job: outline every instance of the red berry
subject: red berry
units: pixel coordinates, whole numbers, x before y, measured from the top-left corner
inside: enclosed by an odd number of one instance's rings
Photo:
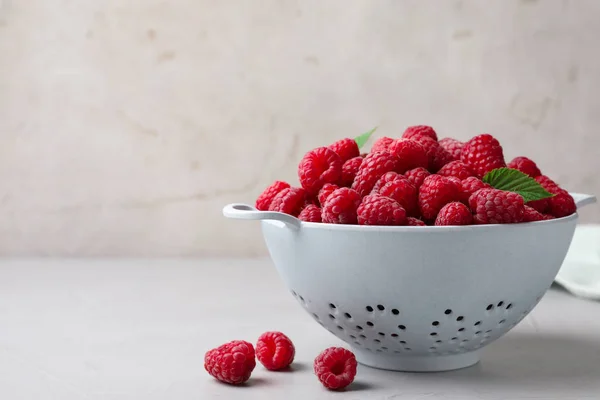
[[[411,226],[426,226],[425,222],[424,222],[419,219],[412,217],[407,217],[407,221],[406,225]]]
[[[341,176],[342,168],[342,160],[334,151],[326,147],[321,147],[310,151],[304,156],[299,165],[298,170],[299,180],[303,188],[310,194],[316,194],[325,183],[336,183]]]
[[[472,214],[468,207],[464,204],[459,202],[452,202],[447,204],[441,209],[436,218],[435,223],[436,226],[459,225],[468,225],[472,224],[473,218]]]
[[[431,220],[435,219],[441,208],[448,203],[459,200],[460,192],[459,187],[453,182],[447,178],[439,175],[429,175],[424,181],[419,190],[418,202],[422,216],[427,220]]]
[[[407,214],[413,216],[418,215],[418,191],[404,176],[398,175],[399,178],[385,184],[379,189],[378,193],[383,196],[388,197],[396,201],[405,209]]]
[[[481,178],[487,173],[497,168],[506,167],[502,148],[499,142],[492,136],[488,134],[481,134],[468,141],[463,148],[461,154],[461,161],[469,166],[477,176]]]
[[[408,171],[404,174],[410,182],[414,185],[416,189],[419,189],[421,186],[426,177],[430,175],[429,171],[428,171],[424,168],[416,168]]]
[[[516,157],[506,165],[510,168],[516,169],[528,175],[533,178],[535,178],[541,175],[541,172],[537,166],[533,161],[526,157]]]
[[[355,157],[358,157],[360,153],[358,146],[355,140],[349,138],[345,138],[337,141],[328,147],[340,156],[343,162]]]
[[[517,193],[494,189],[480,189],[473,194],[469,199],[469,204],[474,216],[474,221],[478,224],[494,224],[517,223],[523,221],[524,207],[523,197]]]
[[[549,198],[546,198],[542,199],[528,202],[525,204],[543,214],[549,212],[550,205]]]
[[[293,361],[295,354],[295,348],[291,340],[284,334],[280,332],[266,332],[259,337],[256,346],[256,357],[261,364],[267,369],[273,371],[280,370],[289,366]]]
[[[384,174],[378,179],[373,188],[371,192],[371,193],[375,193],[378,194],[380,189],[385,185],[390,182],[397,180],[406,180],[408,179],[404,176],[395,172],[391,171]]]
[[[397,171],[399,164],[399,159],[388,152],[369,153],[364,159],[362,164],[360,167],[352,186],[362,197],[370,193],[378,179],[387,172],[392,171]]]
[[[326,203],[327,197],[337,189],[340,187],[334,184],[326,183],[321,189],[318,194],[318,200],[320,205],[322,206]]]
[[[279,192],[273,199],[269,207],[269,211],[274,211],[286,213],[295,216],[297,216],[305,203],[306,197],[306,191],[301,188],[286,188]]]
[[[474,176],[474,174],[468,166],[460,161],[452,161],[442,167],[436,174],[449,177],[455,177],[461,180]]]
[[[446,164],[454,160],[451,154],[441,147],[439,143],[430,137],[428,136],[416,136],[412,138],[423,146],[425,150],[428,157],[428,170],[431,172],[436,172]]]
[[[298,216],[298,220],[299,219],[306,222],[322,222],[321,212],[322,213],[320,208],[313,204],[311,204],[304,207]]]
[[[378,152],[387,151],[389,146],[394,140],[394,139],[387,137],[379,137],[374,143],[371,148],[370,152],[373,153]]]
[[[361,196],[355,190],[348,188],[338,188],[328,196],[322,208],[322,221],[326,223],[345,224],[357,224],[357,209],[361,201]]]
[[[449,153],[450,153],[455,160],[460,160],[461,156],[462,148],[464,147],[464,143],[452,138],[444,138],[439,141],[440,146],[445,149]]]
[[[351,186],[354,180],[359,169],[363,162],[363,157],[359,156],[350,159],[345,162],[342,167],[342,173],[339,184],[342,186],[349,187]]]
[[[487,188],[492,188],[489,184],[485,183],[476,177],[469,177],[461,181],[460,191],[461,191],[460,199],[463,203],[468,204],[468,200],[473,193],[480,189]]]
[[[314,365],[314,371],[318,379],[327,389],[336,390],[342,389],[352,383],[355,377],[357,368],[357,362],[353,353],[346,349],[339,347],[330,347],[322,352],[315,358]]]
[[[428,167],[429,159],[423,146],[417,142],[409,139],[398,139],[390,144],[388,150],[389,152],[399,158],[400,161],[399,172],[403,173],[408,170],[419,167]]]
[[[553,216],[559,218],[573,214],[578,210],[574,200],[571,195],[552,180],[546,176],[541,175],[535,178],[540,184],[545,189],[554,196],[547,199],[548,203],[549,213]]]
[[[554,217],[542,214],[533,208],[527,205],[524,206],[523,222],[532,222],[553,219]]]
[[[266,188],[258,197],[255,205],[256,209],[263,211],[267,211],[274,197],[280,192],[284,189],[291,187],[288,183],[281,181],[276,181]]]
[[[415,126],[411,126],[406,129],[401,137],[407,139],[412,139],[419,136],[426,136],[436,141],[438,140],[437,134],[433,128],[429,126],[423,125],[419,125]]]
[[[406,211],[400,204],[393,199],[376,194],[372,194],[364,197],[357,211],[358,215],[358,225],[404,225],[406,221]]]
[[[204,366],[207,372],[216,379],[222,382],[236,385],[241,384],[247,381],[256,365],[255,356],[255,352],[252,344],[245,341],[235,340],[208,351],[205,355]]]

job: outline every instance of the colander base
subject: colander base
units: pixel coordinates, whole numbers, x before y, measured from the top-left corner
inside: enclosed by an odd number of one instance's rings
[[[352,349],[359,363],[370,367],[388,370],[408,372],[435,372],[455,370],[469,367],[479,362],[480,358],[479,351],[473,351],[466,353],[441,356],[408,356],[390,355],[383,353],[377,353],[354,347]]]

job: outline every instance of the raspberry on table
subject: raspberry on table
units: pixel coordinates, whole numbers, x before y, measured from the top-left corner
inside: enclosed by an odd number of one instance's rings
[[[299,180],[302,187],[310,194],[316,194],[325,183],[336,183],[341,176],[342,170],[342,161],[338,154],[326,147],[321,147],[310,151],[304,156],[299,165],[298,170]]]
[[[394,143],[394,139],[387,137],[379,137],[374,143],[371,148],[370,152],[373,153],[378,152],[387,151],[389,146],[393,141]]]
[[[499,142],[492,135],[486,134],[482,134],[474,137],[465,144],[461,153],[461,161],[469,166],[480,179],[487,173],[498,168],[506,167],[502,148]]]
[[[421,168],[416,168],[405,172],[404,176],[414,185],[416,189],[419,189],[427,176],[431,175],[429,171],[427,169],[420,167]]]
[[[319,354],[314,361],[314,371],[318,379],[327,389],[334,390],[343,389],[352,383],[355,377],[357,368],[357,362],[353,353],[346,349],[339,347],[330,347]]]
[[[304,207],[299,214],[298,217],[301,221],[310,222],[322,222],[322,216],[321,218],[322,210],[317,205],[311,204]]]
[[[254,348],[251,343],[240,340],[235,340],[222,345],[205,353],[204,367],[209,374],[218,380],[225,383],[236,385],[241,384],[247,381],[256,365]]]
[[[418,215],[418,191],[404,176],[398,175],[399,178],[384,184],[377,192],[382,196],[388,197],[398,202],[405,210],[408,215],[413,216]]]
[[[378,179],[387,172],[392,171],[397,171],[399,166],[399,159],[388,152],[377,152],[368,154],[364,159],[362,164],[359,169],[351,188],[355,190],[362,196],[364,196],[370,193]]]
[[[274,371],[283,369],[287,367],[293,362],[295,355],[295,348],[289,337],[282,333],[274,331],[275,332],[265,332],[259,337],[256,346],[256,357],[261,364],[268,370]]]
[[[404,225],[406,222],[406,211],[398,202],[390,198],[376,194],[371,194],[363,198],[357,210],[359,225]]]
[[[355,140],[348,138],[340,139],[328,147],[336,153],[337,153],[343,162],[355,157],[358,157],[360,153],[358,146]]]
[[[335,191],[335,190],[340,188],[339,186],[334,184],[327,183],[326,182],[321,189],[318,194],[318,200],[320,205],[322,206],[324,205],[326,201],[328,196]]]
[[[498,224],[517,223],[522,222],[524,215],[524,206],[523,197],[517,193],[505,191],[497,189],[481,189],[472,194],[469,200],[469,204],[474,216],[475,223],[480,224]]]
[[[403,173],[408,170],[420,167],[428,168],[429,160],[424,147],[416,141],[408,139],[398,139],[391,143],[388,148],[389,152],[399,158],[400,162],[398,172]]]
[[[425,222],[421,221],[422,220],[412,217],[407,217],[406,225],[411,226],[426,226]]]
[[[554,195],[553,197],[547,198],[549,213],[553,216],[559,218],[573,214],[577,211],[577,207],[573,198],[565,189],[563,189],[551,179],[544,175],[541,175],[535,178],[545,190]]]
[[[440,146],[445,149],[449,153],[450,153],[455,160],[460,160],[461,156],[462,148],[464,147],[464,143],[455,139],[451,138],[444,138],[439,141]]]
[[[468,201],[471,195],[475,192],[480,189],[487,188],[492,188],[489,184],[485,183],[476,177],[469,177],[462,180],[460,188],[460,201],[468,205]]]
[[[419,136],[426,136],[436,141],[438,140],[437,134],[433,128],[429,126],[423,125],[418,125],[414,126],[411,126],[406,129],[401,137],[407,139],[412,139]]]
[[[441,209],[436,218],[435,223],[436,226],[463,225],[470,225],[473,221],[473,217],[469,208],[464,204],[460,202],[452,202],[447,204]]]
[[[541,171],[537,166],[535,162],[526,157],[517,157],[508,163],[508,168],[516,169],[528,175],[533,178],[535,178],[541,175]]]
[[[339,188],[332,192],[327,198],[322,208],[322,221],[326,223],[343,224],[357,224],[357,210],[361,201],[361,196],[355,190],[348,188]]]
[[[436,174],[448,177],[455,177],[461,180],[474,176],[473,172],[467,165],[460,161],[452,161],[442,167]]]
[[[339,182],[340,186],[349,187],[351,186],[354,180],[359,169],[363,162],[363,156],[359,156],[350,159],[345,162],[342,167],[342,174]]]
[[[307,195],[305,190],[301,188],[295,188],[292,187],[281,190],[273,199],[268,210],[271,211],[281,212],[295,216],[297,216],[304,205]]]
[[[555,217],[547,215],[546,215],[539,212],[533,208],[527,205],[524,206],[523,222],[532,222],[552,219]]]
[[[281,181],[276,181],[266,188],[258,197],[255,204],[255,208],[262,211],[267,211],[274,197],[280,192],[285,189],[291,187],[288,183]]]
[[[431,175],[426,177],[419,190],[418,201],[419,206],[422,216],[427,220],[434,220],[443,206],[449,203],[460,199],[460,190],[456,183],[451,181],[449,178],[438,175]]]

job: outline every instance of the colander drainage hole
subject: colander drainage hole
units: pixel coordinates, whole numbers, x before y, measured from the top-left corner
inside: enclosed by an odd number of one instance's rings
[[[499,321],[499,325],[501,325],[505,323],[506,321],[504,318],[503,320]]]
[[[376,349],[376,352],[382,352],[382,350],[380,349]]]
[[[412,349],[408,347],[406,347],[405,350],[408,351],[412,351]]]
[[[382,350],[386,351],[389,349],[386,347],[381,347]]]
[[[385,307],[383,305],[379,304],[380,305],[377,305],[378,310],[383,311],[385,310]]]
[[[436,332],[432,332],[431,331],[430,336],[434,337],[438,335]]]
[[[435,343],[439,343],[438,344],[442,343],[442,340],[436,340]]]
[[[439,324],[439,321],[433,321],[432,324],[432,326],[439,326],[440,322]]]
[[[359,346],[361,346],[361,343],[357,341],[354,341],[354,345],[355,344]]]
[[[475,322],[474,326],[478,326],[481,325],[482,322],[480,321],[476,321],[478,322]]]
[[[512,303],[509,303],[506,308],[508,310],[509,310],[513,307]]]
[[[462,332],[466,330],[465,329],[464,327],[461,328],[460,329],[459,327],[458,332]]]
[[[379,343],[380,343],[382,342],[378,339],[374,339],[374,342]]]
[[[399,342],[402,344],[406,344],[407,342],[403,340]]]
[[[476,331],[475,334],[476,336],[481,334],[483,332],[481,331]]]
[[[447,315],[451,315],[452,314],[452,310],[450,309],[446,309],[444,313]]]
[[[356,330],[360,331],[363,330],[362,326],[358,325],[356,326]]]
[[[303,297],[302,296],[298,296],[300,300],[300,301],[304,303],[305,302]]]
[[[386,334],[382,332],[378,332],[378,335],[384,337],[385,335]]]
[[[329,314],[330,319],[335,320],[335,316],[331,314]]]
[[[502,307],[504,304],[503,300],[502,302],[501,300],[497,305],[497,307]]]
[[[458,322],[462,322],[464,320],[464,316],[458,316],[456,320]]]
[[[347,319],[351,319],[353,317],[348,313],[344,313],[344,315]]]
[[[349,335],[349,337],[353,339],[357,339],[356,336],[352,335]]]
[[[395,338],[399,336],[398,334],[394,333],[393,332],[390,336]]]
[[[486,308],[487,311],[492,311],[494,309],[494,305],[493,304],[489,304]]]
[[[336,309],[336,306],[332,303],[330,303],[329,306],[331,309]]]
[[[338,325],[337,328],[342,331],[345,329],[343,327]]]
[[[372,327],[375,325],[371,322],[370,321],[366,322],[366,325],[370,326],[368,327]]]
[[[391,311],[393,315],[399,315],[399,310],[397,309],[392,309]]]
[[[364,339],[368,338],[364,335],[363,334],[359,335],[360,338]]]
[[[370,306],[366,306],[367,313],[368,312],[372,312],[375,310]]]
[[[406,326],[404,325],[399,325],[398,327],[399,329],[404,331],[405,329],[406,331]]]
[[[319,317],[316,313],[312,313],[313,317],[318,321],[321,319]]]

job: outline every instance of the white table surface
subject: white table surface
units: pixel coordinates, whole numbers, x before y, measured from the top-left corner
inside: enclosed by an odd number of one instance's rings
[[[480,364],[460,371],[422,374],[389,372],[359,366],[356,382],[343,393],[327,392],[312,373],[312,360],[323,348],[343,344],[309,317],[286,290],[269,260],[200,260],[172,261],[111,260],[99,261],[77,260],[0,260],[0,400],[142,399],[146,400],[229,399],[303,399],[308,400],[331,399],[492,399],[496,400],[543,399],[600,399],[600,304],[575,298],[561,290],[552,289],[530,316],[506,336],[487,347]],[[233,339],[243,339],[253,342],[265,330],[282,330],[296,343],[297,355],[292,372],[267,372],[259,363],[248,384],[242,387],[233,387],[216,382],[203,370],[203,357],[206,350]]]

